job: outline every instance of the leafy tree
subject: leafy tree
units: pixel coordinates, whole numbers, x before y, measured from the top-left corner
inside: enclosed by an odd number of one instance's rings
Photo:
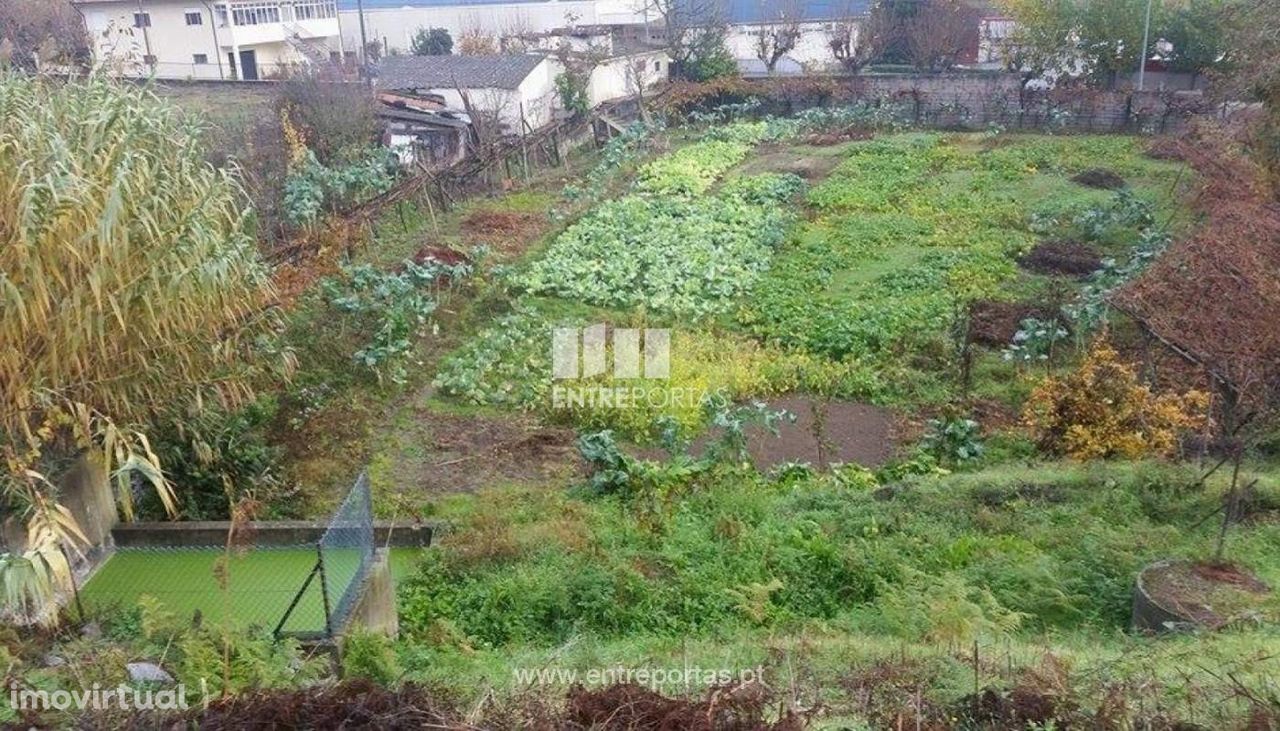
[[[576,74],[567,71],[559,74],[555,79],[555,86],[562,105],[565,110],[578,114],[586,113],[590,109],[590,104],[585,80]]]
[[[682,74],[689,80],[702,82],[720,78],[733,77],[738,76],[739,70],[736,62],[724,41],[724,37],[720,35],[718,43],[709,42],[701,44],[696,54],[690,55],[684,65],[680,67]]]
[[[1192,74],[1196,76],[1223,67],[1228,59],[1227,16],[1224,0],[1186,0],[1186,2],[1169,13],[1163,38],[1172,45],[1171,70]]]
[[[1005,13],[1017,21],[1016,30],[1004,50],[1012,68],[1025,71],[1029,77],[1039,77],[1051,72],[1072,70],[1078,61],[1075,55],[1076,44],[1071,41],[1076,30],[1077,21],[1075,0],[1000,0]]]
[[[1280,181],[1280,4],[1272,0],[1234,0],[1228,7],[1226,26],[1234,69],[1228,82],[1238,90],[1254,96],[1266,106],[1268,117],[1261,129],[1258,139],[1259,152],[1270,168],[1273,181]]]
[[[717,0],[645,0],[644,10],[660,19],[665,29],[668,51],[677,75],[692,82],[738,75],[737,65],[726,46],[727,24],[724,4]]]
[[[138,475],[155,488],[170,513],[175,509],[172,493],[145,433],[156,422],[183,424],[209,406],[232,408],[248,399],[258,346],[273,330],[271,281],[250,234],[247,201],[233,176],[206,163],[197,128],[149,92],[97,78],[66,83],[0,74],[0,246],[0,446],[0,497],[10,515],[24,516],[31,529],[26,554],[0,556],[0,575],[9,605],[40,610],[66,569],[61,548],[83,538],[68,512],[59,505],[52,483],[69,463],[85,455],[117,480],[116,492],[126,518],[132,514],[133,476]]]
[[[1108,0],[1104,3],[1085,0],[1002,0],[1003,10],[1017,21],[1017,30],[1011,41],[1013,59],[1017,66],[1035,75],[1050,73],[1083,73],[1112,87],[1120,75],[1137,70],[1141,57],[1148,0]],[[1152,17],[1152,29],[1145,52],[1149,54],[1166,27],[1164,5],[1156,4]]]
[[[451,55],[453,47],[453,41],[447,29],[434,27],[429,29],[420,27],[411,41],[411,50],[414,55],[423,56]]]

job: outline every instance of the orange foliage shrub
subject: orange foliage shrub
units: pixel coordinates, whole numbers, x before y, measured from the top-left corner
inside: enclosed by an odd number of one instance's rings
[[[1108,343],[1097,341],[1078,370],[1062,378],[1049,376],[1035,389],[1024,410],[1024,422],[1034,431],[1040,449],[1050,454],[1084,460],[1117,457],[1132,459],[1155,455],[1167,455],[1175,449],[1180,431],[1202,426],[1208,403],[1207,395],[1196,390],[1182,395],[1171,394],[1157,395],[1141,384],[1133,367],[1120,361],[1116,352]]]

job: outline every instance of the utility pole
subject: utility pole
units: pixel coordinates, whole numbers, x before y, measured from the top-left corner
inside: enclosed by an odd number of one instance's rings
[[[1152,10],[1154,0],[1147,0],[1143,40],[1142,46],[1140,50],[1140,62],[1138,82],[1138,91],[1143,91],[1145,84],[1145,76],[1149,44]]]
[[[361,46],[360,47],[360,54],[361,72],[368,78],[367,57],[367,44],[366,29],[363,5],[363,0],[357,0],[357,9],[359,20]]]

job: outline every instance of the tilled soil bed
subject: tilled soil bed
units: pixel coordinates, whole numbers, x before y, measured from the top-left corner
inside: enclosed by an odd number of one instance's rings
[[[1049,240],[1041,243],[1025,255],[1018,259],[1018,264],[1027,270],[1035,273],[1083,278],[1102,268],[1102,256],[1092,247],[1077,242],[1061,240]]]
[[[970,313],[968,337],[970,342],[988,347],[997,348],[1008,346],[1026,319],[1050,320],[1058,317],[1060,308],[1051,305],[1022,302],[1004,302],[992,300],[977,300],[970,305]]]

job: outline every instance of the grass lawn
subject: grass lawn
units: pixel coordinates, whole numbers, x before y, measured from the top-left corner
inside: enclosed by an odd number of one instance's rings
[[[230,563],[229,591],[224,597],[215,574],[215,562],[224,553],[219,549],[119,550],[84,586],[81,597],[89,610],[105,611],[133,607],[144,594],[153,597],[178,618],[190,617],[198,609],[206,622],[228,621],[237,626],[274,629],[316,563],[316,552],[312,546],[255,550],[233,557]],[[318,577],[310,586],[284,629],[291,632],[316,632],[324,629],[324,608]],[[358,567],[358,555],[353,551],[329,551],[327,573],[331,604],[337,604],[343,587],[349,585]],[[392,549],[391,556],[393,574],[397,579],[411,573],[417,561],[418,549]]]

